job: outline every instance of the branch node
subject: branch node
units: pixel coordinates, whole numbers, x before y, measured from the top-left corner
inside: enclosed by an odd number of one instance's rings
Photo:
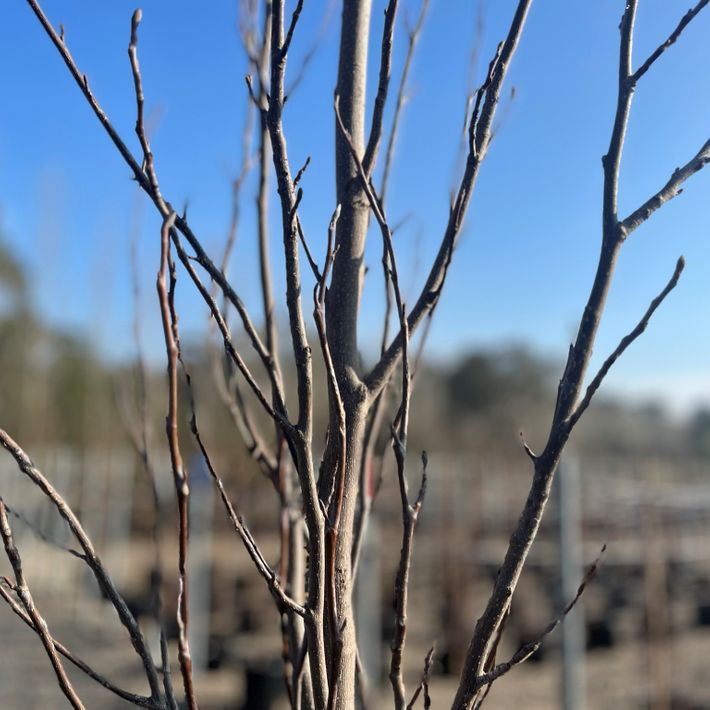
[[[538,457],[532,450],[528,444],[525,438],[524,432],[521,430],[519,433],[520,439],[525,452],[532,462],[536,464]]]

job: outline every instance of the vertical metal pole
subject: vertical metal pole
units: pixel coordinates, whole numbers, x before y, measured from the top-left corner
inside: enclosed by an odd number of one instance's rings
[[[559,562],[560,566],[560,586],[561,604],[566,605],[575,595],[582,576],[581,523],[581,494],[579,465],[576,459],[568,457],[560,464],[556,479],[558,506]],[[583,606],[581,598],[562,623],[562,710],[583,710],[585,694],[585,631]]]
[[[211,592],[214,495],[214,488],[202,456],[195,455],[190,463],[190,529],[188,569],[190,580],[189,613],[191,621],[189,629],[189,641],[195,675],[208,671],[211,616]]]

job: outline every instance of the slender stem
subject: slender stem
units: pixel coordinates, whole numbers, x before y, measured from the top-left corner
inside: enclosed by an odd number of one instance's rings
[[[271,10],[271,80],[266,121],[272,143],[272,154],[281,208],[284,251],[286,264],[286,292],[292,348],[296,367],[298,395],[298,421],[294,438],[295,462],[303,500],[308,537],[308,596],[305,623],[314,699],[318,706],[325,706],[328,694],[328,686],[323,623],[324,605],[324,521],[319,502],[311,452],[312,432],[312,361],[302,312],[297,209],[296,199],[282,124],[284,101],[284,84],[287,55],[284,43],[284,0],[273,0]]]
[[[40,638],[53,668],[60,688],[75,710],[84,710],[84,706],[73,687],[65,671],[56,649],[47,624],[36,607],[24,575],[20,554],[15,544],[4,502],[0,497],[0,533],[7,556],[13,569],[16,582],[12,587],[20,600],[34,629]]]
[[[189,492],[188,476],[183,464],[178,432],[178,345],[176,340],[175,325],[171,303],[172,288],[168,290],[168,268],[170,241],[170,232],[175,220],[175,213],[171,213],[164,221],[161,230],[161,251],[160,264],[156,284],[158,294],[168,365],[168,412],[166,418],[166,430],[178,507],[178,553],[179,585],[177,619],[179,632],[178,643],[178,656],[187,703],[190,710],[198,710],[194,687],[191,657],[188,638],[189,616],[189,596],[187,564],[189,541]]]
[[[52,643],[57,652],[63,656],[71,663],[90,678],[110,692],[136,706],[150,708],[162,708],[163,704],[155,702],[152,698],[134,694],[119,687],[97,672],[60,642],[52,637]],[[37,633],[37,630],[32,619],[15,600],[4,587],[4,583],[0,583],[0,595],[16,615],[31,629]]]
[[[37,486],[46,498],[50,501],[67,525],[82,549],[83,553],[82,558],[91,570],[100,588],[114,608],[122,624],[126,628],[133,646],[140,658],[150,687],[152,699],[157,703],[161,696],[159,680],[151,654],[137,622],[115,585],[79,520],[64,499],[36,467],[24,451],[4,430],[0,429],[0,444],[14,459],[21,472]]]
[[[436,306],[445,282],[453,251],[461,231],[480,168],[488,149],[493,121],[504,81],[517,46],[532,0],[519,0],[506,40],[501,45],[489,67],[488,74],[484,83],[477,93],[476,106],[469,123],[469,148],[463,175],[453,202],[445,231],[438,252],[423,288],[408,316],[408,328],[412,336],[423,319]],[[401,331],[390,344],[378,362],[364,380],[371,397],[376,395],[384,386],[401,357],[403,344]]]

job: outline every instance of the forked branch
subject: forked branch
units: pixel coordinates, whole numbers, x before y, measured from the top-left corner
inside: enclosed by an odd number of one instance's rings
[[[36,607],[28,585],[25,578],[20,555],[14,541],[4,502],[0,497],[0,534],[7,557],[12,567],[15,578],[14,585],[5,578],[5,583],[13,590],[18,597],[34,629],[41,640],[55,673],[60,688],[71,704],[77,710],[84,710],[84,706],[81,701],[67,676],[62,663],[55,648],[53,640],[46,622]]]
[[[174,224],[176,215],[172,211],[164,221],[161,230],[161,238],[160,265],[156,282],[168,365],[168,410],[166,418],[166,431],[178,506],[178,551],[179,585],[177,619],[179,633],[178,642],[178,656],[187,703],[190,710],[198,710],[194,687],[192,665],[188,636],[189,612],[187,559],[189,543],[189,490],[188,475],[183,463],[178,434],[178,345],[176,336],[174,310],[172,306],[173,287],[168,288],[168,278],[170,239],[170,231]]]
[[[4,430],[0,429],[0,444],[14,459],[19,469],[42,493],[51,503],[68,526],[83,552],[83,559],[91,570],[100,588],[115,610],[122,624],[126,628],[133,646],[140,658],[151,690],[151,697],[156,703],[161,696],[160,684],[153,659],[137,622],[112,580],[79,520],[64,499],[36,467],[24,451]]]
[[[683,260],[679,260],[673,276],[666,287],[652,303],[637,327],[618,346],[589,385],[585,396],[578,404],[619,252],[625,237],[624,227],[617,214],[621,159],[633,94],[632,47],[637,0],[628,0],[620,25],[620,38],[617,106],[607,154],[603,157],[604,180],[602,215],[602,244],[595,277],[574,343],[570,347],[568,357],[560,383],[552,422],[546,446],[540,455],[532,455],[534,470],[533,482],[487,604],[477,623],[468,649],[459,687],[453,706],[457,710],[468,709],[488,678],[487,662],[493,641],[509,608],[522,569],[537,532],[550,492],[555,472],[572,427],[586,409],[609,369],[628,346],[645,329],[652,314],[675,285],[683,267]]]
[[[439,298],[445,281],[452,254],[461,231],[480,168],[488,149],[493,121],[504,81],[517,46],[532,0],[519,0],[507,37],[496,54],[496,60],[491,62],[488,75],[479,94],[480,112],[471,117],[469,127],[471,138],[465,167],[440,245],[439,249],[424,286],[414,306],[407,316],[409,333],[413,334],[424,317],[432,310]],[[372,397],[376,395],[386,383],[401,357],[403,345],[401,332],[393,340],[379,361],[367,376],[365,382]]]

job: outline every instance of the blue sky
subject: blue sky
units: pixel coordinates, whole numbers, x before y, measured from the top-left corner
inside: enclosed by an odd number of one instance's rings
[[[430,356],[448,360],[469,348],[524,341],[550,356],[562,358],[578,321],[595,268],[600,236],[601,167],[613,116],[621,0],[574,2],[540,0],[534,5],[509,77],[517,92],[482,170],[465,229],[430,339]],[[153,284],[158,261],[158,218],[142,196],[25,1],[7,0],[0,9],[0,62],[4,97],[0,110],[0,226],[31,274],[35,307],[49,321],[88,335],[108,358],[125,358],[131,354],[130,235],[138,229],[144,341],[152,358],[160,359],[161,337]],[[139,48],[149,114],[157,118],[152,145],[164,194],[177,206],[189,201],[189,221],[208,249],[217,255],[226,235],[230,209],[230,179],[240,166],[246,67],[236,32],[237,2],[146,1]],[[598,364],[634,324],[669,277],[679,253],[688,263],[680,284],[609,377],[609,389],[638,396],[662,396],[678,408],[710,399],[710,169],[687,182],[685,191],[632,236],[623,250],[595,353]],[[413,300],[443,230],[451,187],[479,11],[485,22],[475,78],[478,82],[515,6],[513,1],[433,0],[415,61],[388,206],[391,222],[408,219],[396,236],[406,300]],[[710,135],[710,10],[704,11],[642,80],[636,94],[622,169],[620,211],[627,214],[663,184],[675,167],[687,161]],[[313,160],[304,180],[303,223],[315,252],[322,255],[327,223],[334,206],[332,97],[335,79],[340,12],[337,2],[305,81],[288,104],[284,121],[292,164],[299,167],[309,154]],[[137,153],[133,131],[135,106],[126,49],[134,3],[47,0],[43,7],[54,24],[64,23],[68,46],[114,124]],[[640,0],[634,57],[638,65],[668,34],[688,7],[687,1]],[[237,289],[258,314],[253,204],[254,184],[245,187],[237,255],[230,268]],[[364,349],[378,339],[382,291],[377,234],[372,232],[361,329]],[[322,28],[328,0],[307,0],[290,59],[294,69]],[[206,310],[183,277],[178,301],[184,329],[196,336],[204,332]],[[384,1],[374,0],[371,98],[374,91]],[[403,59],[405,38],[401,23],[396,40],[395,77]],[[281,273],[277,215],[273,215],[274,268]],[[403,0],[400,18],[417,14],[419,1]]]

